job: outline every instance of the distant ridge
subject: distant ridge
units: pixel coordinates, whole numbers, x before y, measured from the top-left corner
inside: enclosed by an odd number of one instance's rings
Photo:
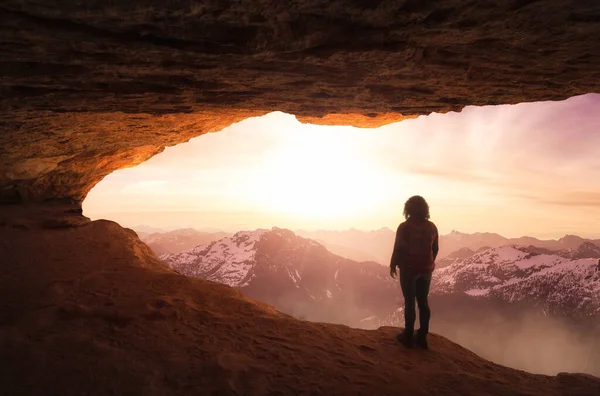
[[[297,230],[297,234],[304,237],[313,239],[324,245],[332,252],[354,260],[361,261],[367,258],[371,259],[381,264],[388,265],[393,247],[396,232],[388,228],[382,228],[378,230],[366,231],[353,229],[341,231],[329,230],[309,231]],[[452,232],[440,236],[440,246],[439,259],[444,258],[452,253],[465,248],[476,251],[484,247],[496,247],[509,244],[528,246],[532,246],[554,250],[569,249],[576,249],[583,243],[588,241],[600,247],[600,239],[588,239],[573,235],[566,235],[556,240],[552,239],[545,240],[527,236],[516,238],[506,238],[496,233],[480,232],[470,234],[453,230]]]
[[[149,245],[152,250],[158,255],[169,253],[176,253],[193,248],[193,247],[211,242],[231,235],[230,233],[224,232],[206,232],[198,231],[192,228],[184,228],[166,232],[158,232],[140,235],[140,238]]]

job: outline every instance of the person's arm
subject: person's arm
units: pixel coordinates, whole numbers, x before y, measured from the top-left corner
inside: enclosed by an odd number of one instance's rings
[[[435,263],[435,261],[439,251],[439,237],[437,229],[434,224],[435,233],[432,247],[433,255],[433,259]]]
[[[402,254],[403,254],[402,250],[404,250],[406,246],[406,243],[402,237],[403,229],[402,225],[400,225],[397,230],[395,240],[394,246],[391,258],[390,264],[390,268],[395,271],[395,267],[399,267]]]

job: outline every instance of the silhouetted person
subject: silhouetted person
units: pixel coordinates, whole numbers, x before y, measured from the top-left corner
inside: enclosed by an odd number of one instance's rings
[[[405,329],[397,335],[398,341],[408,348],[413,347],[413,342],[420,347],[427,349],[427,335],[429,331],[430,310],[428,302],[429,289],[436,258],[439,250],[438,243],[439,238],[437,228],[433,222],[429,221],[429,206],[422,196],[413,196],[406,201],[404,208],[404,214],[406,221],[400,224],[397,230],[390,266],[390,275],[395,279],[397,266],[400,271],[400,283],[405,302]],[[419,308],[420,329],[414,335],[414,328],[416,316],[415,305],[415,298]]]

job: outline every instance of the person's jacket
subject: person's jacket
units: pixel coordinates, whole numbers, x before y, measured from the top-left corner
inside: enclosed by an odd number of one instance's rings
[[[439,237],[437,228],[433,222],[425,219],[410,219],[400,224],[397,230],[390,266],[393,268],[397,267],[412,274],[431,274],[435,267],[435,262],[439,249]]]

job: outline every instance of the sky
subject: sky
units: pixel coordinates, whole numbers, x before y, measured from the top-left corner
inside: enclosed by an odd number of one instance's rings
[[[395,229],[402,220],[403,203],[412,195],[422,195],[430,203],[431,217],[443,235],[453,230],[464,232],[497,232],[507,237],[530,236],[555,239],[569,233],[600,239],[600,94],[589,94],[558,102],[540,102],[498,106],[466,107],[459,113],[433,114],[372,129],[302,124],[292,115],[277,112],[239,122],[217,133],[209,133],[170,148],[139,166],[114,172],[94,187],[84,202],[84,214],[94,219],[108,218],[130,228],[143,224],[166,229],[186,227],[235,231],[277,226],[292,229]]]

